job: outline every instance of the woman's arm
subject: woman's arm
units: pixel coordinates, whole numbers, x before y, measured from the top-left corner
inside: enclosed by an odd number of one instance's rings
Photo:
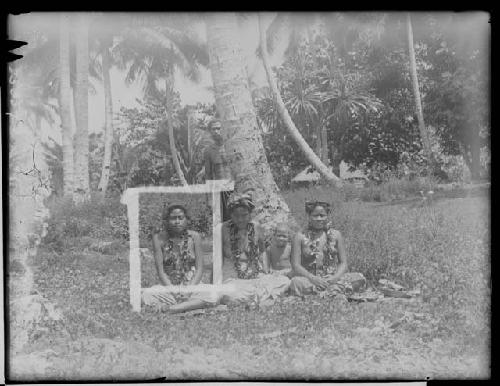
[[[265,243],[265,234],[264,230],[262,226],[258,224],[256,224],[257,240],[259,249],[259,253],[261,253],[265,252],[266,248]]]
[[[192,236],[194,244],[195,260],[195,273],[193,277],[188,284],[191,285],[195,285],[200,282],[202,278],[204,265],[202,251],[201,242],[201,238],[198,232],[192,232]]]
[[[209,149],[208,148],[205,152],[204,156],[205,174],[205,180],[211,180],[212,178],[212,169],[211,150]]]
[[[158,233],[155,233],[152,238],[153,240],[153,245],[155,261],[156,268],[160,281],[162,285],[167,286],[172,285],[168,277],[165,273],[163,267],[163,255],[161,249],[161,241]]]
[[[222,241],[222,248],[223,258],[226,259],[230,259],[232,258],[231,243],[229,235],[229,227],[225,225],[223,222],[220,226],[221,228],[221,232],[220,230]]]
[[[310,279],[314,276],[303,267],[301,263],[302,246],[302,242],[303,236],[300,232],[295,235],[294,236],[292,241],[291,260],[292,269],[296,275],[302,276],[306,277]]]
[[[270,265],[268,253],[268,251],[267,249],[262,253],[262,257],[263,269],[265,273],[269,273],[270,271]]]
[[[345,248],[344,241],[342,235],[338,231],[337,244],[340,263],[336,273],[332,276],[332,278],[328,280],[330,282],[338,280],[347,270],[348,268],[347,256]]]

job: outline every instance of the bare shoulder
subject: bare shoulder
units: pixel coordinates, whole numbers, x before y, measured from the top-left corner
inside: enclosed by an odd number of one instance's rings
[[[166,232],[162,231],[158,232],[154,232],[152,236],[153,245],[155,246],[159,246],[160,247],[166,242],[167,238]]]
[[[342,239],[342,235],[340,231],[336,229],[330,228],[327,232],[328,236],[333,239]]]
[[[201,239],[201,234],[200,236],[199,232],[193,230],[189,230],[187,231],[190,236],[196,241]]]

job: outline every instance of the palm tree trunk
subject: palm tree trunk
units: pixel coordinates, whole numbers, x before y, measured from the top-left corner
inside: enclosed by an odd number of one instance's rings
[[[258,126],[246,75],[245,63],[238,37],[236,16],[232,13],[218,13],[207,16],[207,32],[210,66],[215,93],[215,98],[217,110],[222,122],[222,133],[224,140],[225,152],[228,156],[227,165],[230,169],[235,182],[235,191],[240,192],[251,190],[256,205],[255,218],[267,228],[278,222],[287,221],[289,213],[288,205],[280,196],[275,182],[268,164]]]
[[[315,140],[316,150],[315,152],[318,157],[322,160],[322,143],[321,128],[319,124],[314,127],[315,132],[314,134]]]
[[[60,110],[62,131],[63,171],[63,188],[64,196],[71,197],[73,193],[74,173],[73,144],[73,140],[71,118],[71,104],[72,102],[70,84],[69,37],[68,22],[65,15],[61,15],[60,22],[59,62],[59,75],[60,79],[59,88],[59,104]]]
[[[343,182],[334,174],[329,169],[314,152],[309,146],[300,133],[293,122],[288,112],[282,99],[271,70],[268,57],[266,38],[264,29],[262,25],[262,19],[260,15],[259,16],[260,43],[261,55],[270,88],[276,101],[278,110],[283,121],[291,136],[297,143],[299,147],[309,161],[327,181],[332,183],[337,187],[341,187]]]
[[[321,144],[322,148],[321,155],[321,159],[324,164],[328,166],[329,164],[328,143],[328,138],[327,134],[326,125],[323,123],[321,123]]]
[[[88,40],[88,26],[84,16],[80,16],[77,27],[76,40],[76,85],[75,96],[76,104],[75,109],[77,126],[77,130],[75,138],[75,201],[79,203],[88,199],[90,191],[89,184],[89,175],[88,160],[89,154],[88,131],[88,77],[89,63]]]
[[[412,85],[419,128],[420,134],[425,156],[429,164],[433,166],[433,158],[429,135],[424,122],[424,119],[418,80],[414,47],[412,27],[410,14],[408,12],[407,17],[407,30],[409,51],[410,63],[410,70],[412,81]]]
[[[113,135],[113,122],[112,97],[110,77],[110,58],[109,45],[103,48],[102,57],[102,63],[103,81],[104,91],[105,113],[105,126],[104,149],[104,154],[101,177],[98,188],[104,198],[107,190],[109,179],[112,153]]]
[[[189,106],[188,108],[187,115],[187,144],[188,154],[189,160],[191,165],[193,157],[192,148],[192,134],[194,122],[194,117],[195,111],[194,107]]]
[[[178,153],[175,146],[175,141],[173,123],[173,110],[172,105],[173,101],[172,93],[173,75],[170,70],[168,77],[165,82],[166,92],[166,107],[167,113],[166,122],[168,131],[171,154],[175,170],[180,180],[182,185],[188,185],[183,173],[181,169],[178,157]]]
[[[188,175],[189,181],[194,182],[196,181],[196,166],[194,161],[195,159],[193,151],[193,129],[195,125],[195,110],[194,106],[189,106],[187,113],[187,138],[188,160],[188,171],[189,169]]]

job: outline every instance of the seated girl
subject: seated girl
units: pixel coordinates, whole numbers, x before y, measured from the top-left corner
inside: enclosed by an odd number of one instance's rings
[[[280,223],[276,225],[271,243],[266,249],[263,255],[263,264],[264,272],[268,273],[275,272],[286,274],[290,273],[291,269],[291,263],[290,261],[291,255],[290,232],[287,224],[283,223]]]
[[[343,239],[341,233],[330,225],[327,220],[330,210],[330,206],[327,202],[316,201],[307,203],[305,207],[308,218],[308,227],[302,232],[298,232],[293,239],[291,261],[293,272],[290,287],[290,292],[298,296],[326,290],[336,284],[340,284],[336,288],[349,287],[353,290],[358,289],[366,283],[363,275],[355,273],[347,274],[347,258]]]
[[[233,195],[228,203],[231,219],[222,224],[223,274],[224,285],[219,293],[219,302],[223,304],[246,303],[261,303],[271,301],[276,297],[284,294],[288,289],[290,281],[286,276],[272,275],[265,275],[260,258],[264,250],[264,240],[262,228],[255,222],[251,220],[251,215],[254,205],[250,196],[246,195]]]
[[[176,204],[168,207],[163,214],[163,230],[152,236],[156,269],[161,285],[142,290],[142,297],[145,304],[155,306],[164,311],[176,312],[179,301],[186,299],[186,295],[178,294],[174,295],[166,289],[163,290],[162,286],[183,285],[195,285],[200,283],[203,273],[203,259],[201,245],[201,237],[197,232],[187,229],[188,217],[186,208],[182,205]],[[183,303],[182,310],[198,308],[211,303],[206,294],[194,293],[187,304]]]

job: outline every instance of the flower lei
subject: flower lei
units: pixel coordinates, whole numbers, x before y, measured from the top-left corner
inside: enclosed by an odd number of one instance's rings
[[[327,247],[322,259],[321,260],[320,241],[320,237],[313,238],[313,232],[311,229],[307,229],[305,233],[305,240],[309,247],[311,254],[316,258],[308,266],[315,275],[322,274],[332,274],[338,261],[338,255],[335,243],[336,242],[335,235],[335,231],[332,227],[331,223],[328,223],[323,231],[326,233],[327,239]]]
[[[231,220],[229,223],[229,229],[232,255],[234,259],[234,265],[239,279],[251,279],[256,278],[259,273],[262,269],[259,259],[259,249],[257,244],[255,241],[255,228],[253,223],[249,222],[247,225],[248,244],[247,251],[247,260],[241,260],[241,256],[243,252],[238,246],[238,230],[235,224]]]
[[[189,251],[189,239],[192,237],[186,229],[181,235],[180,254],[176,255],[174,251],[174,242],[169,238],[163,249],[164,261],[163,259],[165,272],[171,280],[172,284],[177,285],[186,283],[193,277],[195,269],[195,259]]]

